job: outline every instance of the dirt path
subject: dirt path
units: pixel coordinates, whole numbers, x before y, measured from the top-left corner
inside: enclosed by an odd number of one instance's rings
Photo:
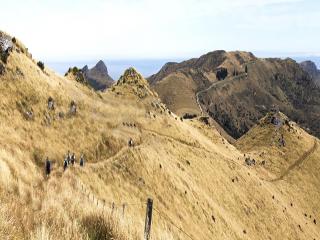
[[[235,76],[227,77],[227,79],[220,81],[215,82],[207,88],[196,93],[196,101],[200,110],[200,111],[203,116],[204,112],[200,103],[199,96],[201,94],[210,90],[215,87],[219,86],[219,87],[226,84],[238,79],[245,77],[247,77],[247,73],[240,73],[239,75]],[[254,64],[255,61],[252,61],[245,64],[243,65],[249,65]]]
[[[318,145],[316,140],[315,139],[313,147],[307,151],[296,161],[277,178],[276,178],[270,181],[273,182],[281,180],[286,176],[294,169],[299,166],[311,155],[318,149]]]
[[[188,142],[182,139],[172,137],[172,136],[166,134],[160,133],[156,131],[149,129],[143,128],[140,130],[142,130],[149,133],[153,134],[157,134],[155,135],[170,139],[173,141],[179,142],[181,144],[185,145],[189,147],[192,147],[207,151],[208,151],[208,150],[202,147],[200,143],[199,144],[198,142],[199,146],[195,145],[198,143],[194,142],[195,143],[191,142]]]

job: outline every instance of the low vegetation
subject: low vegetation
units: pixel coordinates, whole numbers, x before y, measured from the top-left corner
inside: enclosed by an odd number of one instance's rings
[[[45,67],[43,62],[39,61],[38,60],[37,65],[43,72]]]
[[[236,143],[237,148],[225,140],[214,126],[194,119],[181,121],[174,112],[169,111],[138,72],[131,68],[126,71],[118,84],[112,89],[99,94],[67,77],[59,76],[48,69],[41,71],[27,53],[23,54],[13,51],[7,63],[8,68],[21,70],[25,76],[17,75],[15,71],[7,71],[1,76],[0,89],[2,95],[0,103],[0,239],[60,240],[64,239],[79,240],[99,239],[132,240],[143,239],[146,210],[146,200],[151,197],[154,203],[151,232],[151,239],[163,240],[184,239],[266,239],[319,239],[319,187],[320,177],[318,173],[320,152],[317,140],[294,124],[289,129],[290,121],[280,126],[263,122]],[[68,150],[76,154],[76,163],[67,167],[64,172],[63,161]],[[52,163],[52,170],[48,178],[44,173],[44,164],[47,156]],[[76,113],[69,117],[60,117],[70,111],[72,100],[76,105]],[[86,160],[83,167],[79,166],[79,154],[84,154]],[[24,117],[23,112],[32,112],[32,121]],[[256,160],[251,166],[244,164],[247,158]],[[54,108],[48,105],[49,99],[54,101]],[[273,181],[283,174],[283,180]],[[285,144],[278,144],[283,137]]]

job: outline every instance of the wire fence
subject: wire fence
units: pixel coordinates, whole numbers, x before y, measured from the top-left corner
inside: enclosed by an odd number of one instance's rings
[[[88,199],[93,204],[97,206],[95,207],[101,207],[103,211],[108,210],[112,216],[116,211],[118,212],[118,216],[121,217],[125,218],[126,209],[129,207],[138,207],[143,208],[147,206],[146,202],[124,202],[110,201],[102,200],[96,197],[91,191],[87,189],[85,185],[79,180],[78,183],[82,192]],[[178,226],[166,215],[157,208],[153,206],[152,208],[153,212],[157,214],[161,220],[165,222],[166,225],[170,225],[176,229],[182,234],[188,238],[188,239],[195,240],[195,238],[193,237],[185,231],[182,227]],[[148,240],[150,239],[145,237],[144,240]],[[148,209],[145,210],[148,211]]]
[[[158,209],[154,207],[153,210],[154,208],[155,212],[157,212],[162,219],[168,223],[169,223],[182,233],[189,238],[189,239],[194,240],[194,238],[186,232],[180,227],[178,226],[171,220],[162,213]]]

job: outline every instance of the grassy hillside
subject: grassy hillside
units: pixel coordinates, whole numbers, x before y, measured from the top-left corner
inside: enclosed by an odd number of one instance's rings
[[[310,75],[297,63],[291,59],[264,59],[258,58],[247,52],[237,52],[214,51],[197,58],[179,63],[166,64],[158,73],[150,77],[149,81],[164,103],[174,112],[182,116],[186,113],[209,116],[222,126],[226,132],[234,138],[239,138],[244,134],[261,118],[275,106],[279,107],[281,111],[298,123],[312,134],[319,137],[320,131],[318,121],[320,114],[320,90],[316,86]]]
[[[294,168],[282,181],[271,181],[275,174],[271,168],[264,168],[265,175],[261,175],[261,169],[244,165],[244,152],[259,151],[252,148],[238,150],[224,139],[216,129],[196,120],[182,121],[162,104],[155,93],[149,89],[147,82],[133,69],[128,69],[116,84],[104,93],[97,93],[73,79],[61,77],[45,67],[43,72],[20,45],[15,44],[5,67],[5,73],[0,76],[0,87],[1,93],[0,110],[0,239],[141,239],[143,235],[146,199],[151,196],[155,204],[150,239],[320,239],[319,224],[311,222],[319,217],[319,194],[313,192],[319,188],[318,174],[319,162],[315,158],[320,155],[318,148],[300,168]],[[83,169],[78,166],[70,167],[64,172],[62,165],[64,156],[68,150],[77,154],[84,153],[87,161]],[[303,131],[303,142],[294,145],[298,156],[316,140]],[[44,175],[44,161],[47,156],[53,161],[53,171],[48,180]],[[49,96],[55,100],[55,110],[48,110],[47,103]],[[72,100],[77,104],[77,114],[71,114],[69,108]],[[128,141],[132,137],[136,147],[128,147]],[[283,154],[291,154],[289,149]]]
[[[235,70],[242,73],[245,70],[241,64],[244,62],[249,62],[255,59],[253,55],[243,52],[236,52],[214,51],[197,58],[192,59],[179,63],[167,63],[158,73],[153,75],[148,79],[152,87],[159,95],[164,103],[174,112],[182,116],[186,113],[201,115],[201,112],[197,103],[196,94],[199,92],[209,87],[213,84],[218,82],[217,75],[217,69],[224,68],[229,69],[229,76]]]

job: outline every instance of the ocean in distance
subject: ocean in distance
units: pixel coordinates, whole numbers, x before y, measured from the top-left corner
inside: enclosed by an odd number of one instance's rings
[[[120,60],[108,60],[102,59],[105,63],[108,69],[109,74],[114,80],[118,80],[119,78],[127,68],[132,67],[136,68],[138,72],[140,72],[145,78],[150,76],[158,72],[165,63],[170,62],[180,62],[187,59],[147,59],[141,60],[143,59],[134,60],[136,59]],[[84,67],[86,64],[90,68],[94,66],[100,59],[96,59],[98,60],[85,62],[86,61],[79,61],[57,62],[48,62],[44,64],[48,65],[52,69],[59,73],[59,74],[64,75],[70,67],[76,66],[80,68]],[[306,60],[310,60],[316,63],[319,69],[320,67],[320,57],[307,56],[305,57],[290,57],[300,63],[301,62]]]

